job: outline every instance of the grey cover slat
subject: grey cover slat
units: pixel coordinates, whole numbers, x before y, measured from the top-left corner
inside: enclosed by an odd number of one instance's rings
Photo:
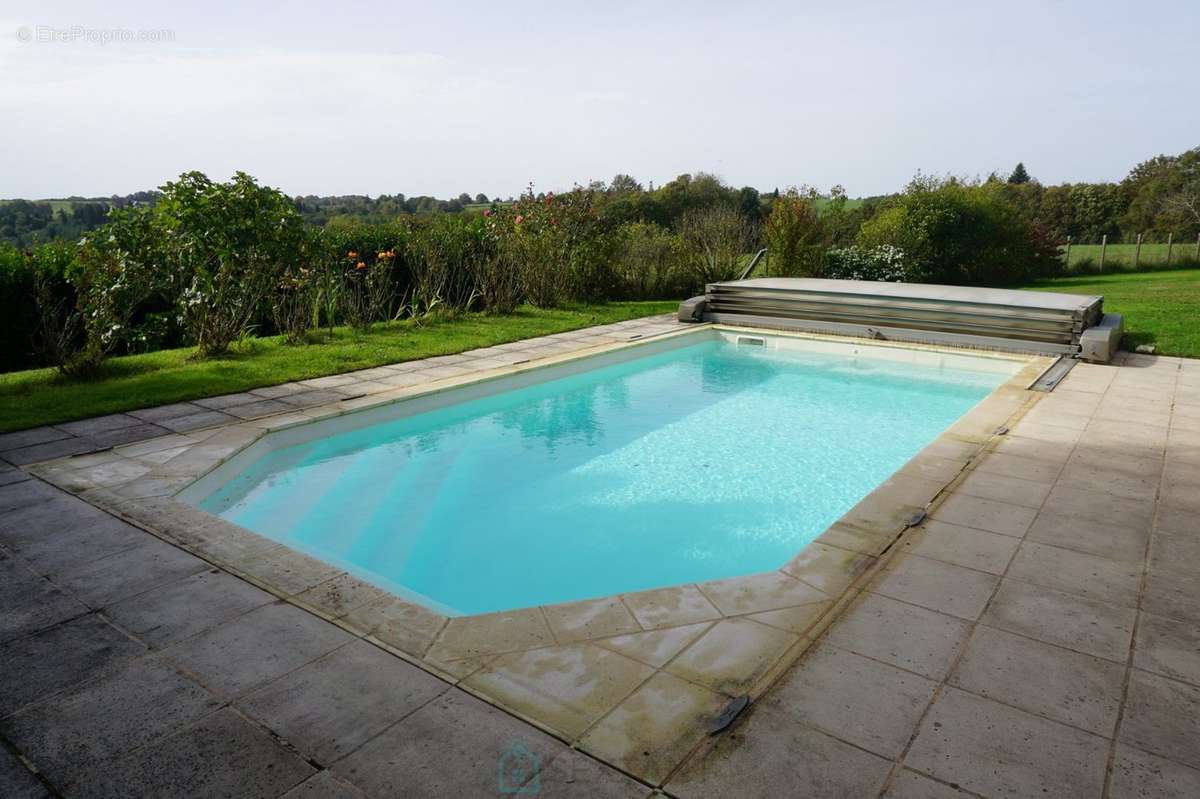
[[[949,343],[1054,354],[1079,352],[1079,334],[1098,319],[1103,307],[1101,297],[987,288],[799,278],[760,278],[713,283],[706,286],[707,319],[752,324],[760,323],[814,331],[885,335],[896,340]]]

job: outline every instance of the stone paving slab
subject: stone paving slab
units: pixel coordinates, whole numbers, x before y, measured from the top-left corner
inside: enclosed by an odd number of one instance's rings
[[[302,782],[317,771],[314,767],[263,730],[255,726],[231,708],[225,708],[114,763],[107,773],[87,785],[78,795],[101,797],[153,797],[176,796],[199,797],[274,797]]]
[[[53,702],[42,703],[0,721],[1,733],[61,783],[75,783],[82,779],[101,777],[113,760],[217,709],[221,704],[212,694],[165,663],[152,659],[139,659],[112,674],[70,690]]]
[[[446,683],[411,665],[396,662],[395,658],[363,641],[357,640],[305,665],[238,701],[238,707],[322,763],[333,763],[449,689]]]
[[[1047,796],[1093,799],[1103,794],[1104,763],[1110,744],[1103,738],[1028,714],[951,687],[938,697],[904,761],[912,768],[982,795],[1034,799]]]
[[[134,595],[105,607],[106,617],[155,648],[161,648],[203,632],[276,600],[274,596],[230,575],[215,569],[206,569]]]
[[[101,676],[145,652],[144,644],[130,638],[96,614],[88,614],[32,635],[7,642],[0,654],[0,715],[6,715],[50,694],[67,688],[84,680]]]
[[[193,674],[207,687],[225,697],[233,697],[259,687],[352,640],[352,636],[292,606],[277,602],[263,606],[214,629],[164,650],[165,656]]]
[[[19,760],[17,756],[4,747],[0,747],[0,794],[8,799],[40,799],[53,796],[50,792],[34,774]]]
[[[976,632],[950,680],[951,684],[988,698],[1107,737],[1112,736],[1121,702],[1125,669],[1123,665],[987,627],[982,625]]]
[[[440,697],[332,766],[334,772],[362,788],[371,796],[397,796],[450,797],[495,795],[498,785],[497,753],[506,751],[515,739],[523,741],[525,746],[542,753],[542,768],[566,751],[566,747],[541,733],[530,731],[524,724],[478,700],[459,692]],[[445,768],[451,762],[456,768]]]
[[[457,660],[429,659],[430,645],[446,632],[436,618],[416,617],[387,597],[336,603],[314,587],[353,584],[274,551],[222,540],[155,493],[180,483],[152,471],[193,450],[224,459],[288,414],[247,422],[220,421],[229,434],[203,429],[186,440],[130,444],[131,459],[179,449],[128,485],[87,484],[114,468],[109,454],[36,467],[114,509],[156,508],[162,529],[209,550],[193,553],[218,566],[245,555],[293,581],[286,597],[310,592],[309,612],[261,598],[257,587],[206,613],[186,609],[186,596],[204,596],[209,568],[122,590],[132,592],[98,613],[36,621],[0,647],[0,756],[14,719],[67,718],[75,696],[117,685],[121,674],[161,664],[231,707],[148,725],[152,740],[116,760],[117,767],[79,795],[223,795],[238,770],[272,776],[238,785],[247,795],[495,795],[497,758],[517,738],[541,756],[547,795],[644,796],[659,783],[673,796],[749,795],[952,796],[959,785],[979,796],[1193,796],[1200,768],[1193,750],[1200,708],[1193,643],[1200,607],[1194,591],[1196,510],[1189,500],[1200,444],[1180,397],[1200,399],[1200,382],[1182,380],[1184,361],[1125,357],[1118,367],[1076,366],[1062,389],[1096,398],[1022,418],[1020,406],[1006,436],[967,424],[894,483],[889,524],[929,503],[932,521],[890,539],[854,521],[834,526],[810,555],[774,578],[578,607],[525,624],[533,648],[499,658],[492,645]],[[499,674],[523,658],[590,646],[622,656],[654,674],[611,708],[615,696],[581,704],[588,727],[573,748],[453,687],[472,675]],[[63,526],[53,491],[37,480],[7,481],[0,470],[0,570],[20,565],[43,589],[86,607],[59,579],[130,550],[117,544],[130,531],[70,506],[76,522]],[[391,663],[405,666],[438,690],[362,743],[335,731],[352,729],[353,701],[328,701],[346,687],[320,662],[352,647],[372,647],[370,679],[390,679]],[[770,641],[802,648],[816,637],[820,643],[791,670],[776,663],[750,692],[755,701],[728,733],[709,739],[705,726],[742,685],[700,685],[728,652]],[[67,770],[21,750],[55,790],[74,796]],[[5,681],[36,662],[46,672],[11,698]],[[574,338],[511,352],[572,352]],[[717,647],[725,629],[758,630],[756,624],[781,635],[733,636]],[[1137,423],[1119,415],[1144,399],[1154,407]],[[272,607],[288,608],[316,624],[269,616]],[[481,639],[455,632],[447,640],[459,647]],[[17,760],[14,784],[27,785],[28,770]],[[214,757],[223,767],[202,774],[197,764]],[[75,556],[109,540],[114,551]],[[842,563],[841,575],[827,584],[829,562]],[[402,662],[421,660],[440,680]],[[264,698],[260,719],[247,705],[259,696]],[[839,604],[825,597],[856,586]],[[526,692],[540,685],[525,668]],[[1139,575],[1130,600],[1129,567]],[[7,450],[56,444],[60,437]],[[376,374],[353,377],[364,387]]]
[[[0,553],[0,642],[26,636],[89,612],[89,608],[80,601],[16,560]]]
[[[789,714],[765,711],[754,716],[755,726],[752,732],[746,730],[725,735],[705,758],[696,760],[669,783],[669,794],[686,799],[723,799],[736,796],[769,798],[789,796],[802,797],[875,797],[885,783],[892,767],[891,761],[796,722]]]
[[[893,759],[903,751],[920,716],[933,696],[937,682],[825,643],[810,652],[763,700],[763,706],[779,713],[788,713],[795,721],[812,727],[885,758]]]

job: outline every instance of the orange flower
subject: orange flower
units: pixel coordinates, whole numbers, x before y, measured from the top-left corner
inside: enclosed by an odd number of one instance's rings
[[[366,264],[364,262],[360,261],[356,264],[356,269],[359,270],[363,270],[367,268]]]
[[[358,252],[352,250],[347,253],[347,259],[354,260],[358,258]]]

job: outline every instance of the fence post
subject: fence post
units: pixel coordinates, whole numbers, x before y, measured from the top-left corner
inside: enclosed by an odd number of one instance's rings
[[[1137,236],[1135,255],[1134,269],[1135,271],[1139,268],[1140,262],[1140,252],[1143,238],[1143,234],[1139,233]]]
[[[1200,232],[1197,235],[1197,241],[1196,241],[1194,257],[1198,260],[1200,260]]]
[[[1173,240],[1173,232],[1169,232],[1168,235],[1167,248],[1166,265],[1169,269],[1171,262],[1172,258]]]
[[[1066,243],[1065,260],[1064,271],[1069,271],[1072,237],[1068,235],[1066,238]]]
[[[1099,267],[1099,271],[1103,272],[1105,260],[1107,241],[1107,234],[1103,234],[1102,237]]]

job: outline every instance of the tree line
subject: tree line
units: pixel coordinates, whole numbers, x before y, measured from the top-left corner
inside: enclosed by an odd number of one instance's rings
[[[193,171],[136,200],[115,204],[92,231],[28,247],[0,243],[0,371],[52,364],[74,379],[94,375],[108,356],[189,345],[203,357],[218,357],[245,335],[278,335],[299,346],[337,324],[356,328],[433,314],[508,313],[524,302],[541,307],[616,299],[682,298],[703,290],[705,283],[739,276],[759,247],[769,249],[756,274],[979,285],[1016,285],[1062,272],[1058,243],[1063,230],[1080,242],[1083,230],[1166,231],[1180,239],[1198,232],[1196,151],[1142,163],[1098,205],[1080,187],[1042,187],[1021,164],[1006,178],[967,179],[918,175],[900,193],[853,201],[838,187],[826,192],[797,187],[761,193],[750,187],[732,187],[709,173],[688,174],[655,188],[624,174],[558,194],[528,190],[512,201],[477,202],[466,212],[335,214],[316,226],[298,200],[240,173],[223,183]]]
[[[1153,240],[1192,240],[1200,231],[1200,146],[1177,155],[1160,155],[1137,164],[1120,182],[1043,185],[1020,162],[1007,177],[994,173],[979,182],[1002,188],[1002,199],[1053,242],[1097,243],[1106,235],[1111,242],[1132,241],[1141,233]],[[596,195],[598,211],[615,223],[640,222],[673,227],[685,213],[699,207],[736,207],[753,225],[763,222],[782,193],[778,188],[764,192],[751,186],[732,187],[710,173],[683,174],[659,187],[646,186],[628,174],[617,174],[610,182],[595,181],[580,187]],[[155,203],[162,194],[157,190],[98,199],[75,197],[54,201],[0,200],[0,240],[21,247],[54,240],[72,240],[104,223],[110,210]],[[411,215],[476,213],[512,204],[516,198],[464,193],[448,199],[425,196],[388,195],[298,196],[290,198],[302,220],[321,227],[358,221],[381,223]],[[822,195],[807,191],[821,200],[821,210],[840,203],[855,212],[842,216],[851,238],[857,228],[888,202],[904,192],[846,202],[844,189],[836,187]]]

